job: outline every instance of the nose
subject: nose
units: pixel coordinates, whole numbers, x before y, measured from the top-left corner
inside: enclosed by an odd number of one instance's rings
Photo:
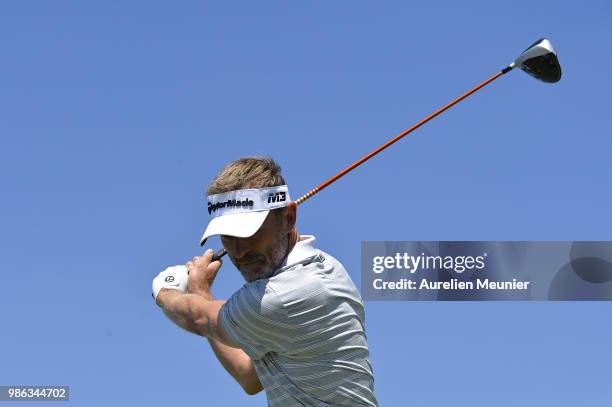
[[[238,238],[234,237],[229,237],[231,238],[226,239],[227,248],[235,259],[240,259],[246,255],[250,251],[249,247],[247,243],[247,239]]]

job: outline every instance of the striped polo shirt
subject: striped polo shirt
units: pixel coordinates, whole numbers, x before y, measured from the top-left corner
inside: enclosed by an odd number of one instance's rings
[[[266,392],[269,406],[378,406],[374,391],[374,380],[364,326],[365,314],[360,294],[341,263],[329,255],[314,247],[315,236],[301,236],[283,264],[270,278],[257,280],[246,284],[225,303],[220,312],[220,323],[233,342],[241,347],[252,359],[259,378]]]

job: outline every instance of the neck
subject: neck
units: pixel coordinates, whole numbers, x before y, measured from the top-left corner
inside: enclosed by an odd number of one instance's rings
[[[285,257],[286,258],[293,248],[298,241],[299,239],[299,234],[296,228],[292,228],[294,229],[290,233],[289,231],[287,250]]]

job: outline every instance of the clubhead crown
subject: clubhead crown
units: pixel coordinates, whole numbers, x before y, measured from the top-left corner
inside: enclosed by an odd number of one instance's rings
[[[556,52],[549,40],[544,38],[537,41],[525,50],[508,68],[514,68],[518,67],[533,77],[542,81],[550,83],[558,82],[561,79],[562,73]]]

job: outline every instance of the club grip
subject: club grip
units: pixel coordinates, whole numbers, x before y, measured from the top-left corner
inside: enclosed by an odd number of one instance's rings
[[[212,262],[220,260],[221,258],[227,254],[227,252],[224,248],[221,249],[214,253],[211,262]]]

